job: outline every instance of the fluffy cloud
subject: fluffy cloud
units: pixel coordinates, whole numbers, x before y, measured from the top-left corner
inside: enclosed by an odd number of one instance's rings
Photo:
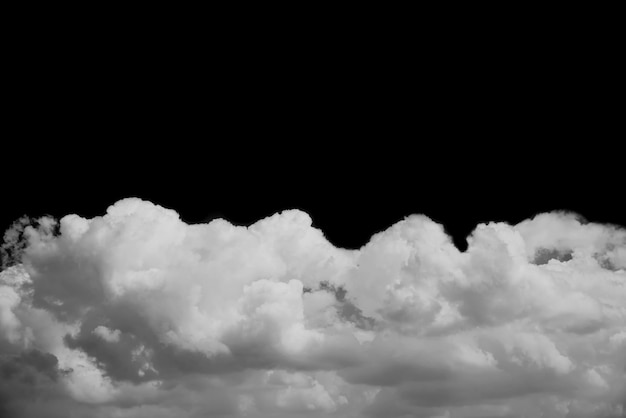
[[[622,417],[626,398],[626,231],[614,226],[593,224],[567,213],[545,213],[514,226],[502,223],[480,224],[471,235],[467,251],[460,253],[442,227],[423,216],[410,217],[377,234],[360,251],[334,248],[301,210],[285,211],[243,228],[219,219],[206,224],[186,225],[175,212],[138,199],[125,199],[111,206],[105,215],[88,220],[72,214],[60,219],[19,220],[5,235],[0,290],[0,412],[6,417],[62,417],[432,417]]]

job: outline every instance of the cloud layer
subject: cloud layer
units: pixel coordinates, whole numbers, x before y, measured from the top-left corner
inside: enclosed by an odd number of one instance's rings
[[[375,235],[360,251],[333,247],[303,211],[285,211],[243,228],[218,218],[208,224],[188,225],[175,212],[138,199],[125,199],[109,207],[105,215],[88,220],[72,214],[60,219],[19,220],[5,235],[3,270],[0,275],[0,415],[20,417],[261,417],[423,417],[438,418],[537,417],[623,417],[626,399],[626,231],[615,226],[586,223],[570,213],[547,213],[513,226],[502,223],[479,224],[471,235],[467,251],[460,253],[442,227],[424,216],[412,216]]]

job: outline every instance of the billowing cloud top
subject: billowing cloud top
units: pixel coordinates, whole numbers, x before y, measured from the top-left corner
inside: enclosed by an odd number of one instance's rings
[[[334,248],[301,210],[285,211],[243,228],[218,218],[208,224],[188,225],[175,212],[138,199],[125,199],[110,207],[105,216],[87,219],[72,214],[60,219],[19,220],[4,236],[4,268],[0,277],[0,416],[23,417],[257,417],[440,417],[452,418],[521,417],[623,417],[626,400],[626,231],[612,226],[586,223],[570,213],[547,213],[513,226],[502,223],[479,224],[470,237],[467,251],[460,253],[442,227],[424,216],[412,216],[375,235],[360,251]]]

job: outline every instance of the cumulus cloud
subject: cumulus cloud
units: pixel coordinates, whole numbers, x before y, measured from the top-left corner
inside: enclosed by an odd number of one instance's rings
[[[588,223],[571,213],[545,213],[515,225],[498,223],[480,224],[468,238],[468,250],[460,252],[442,227],[424,216],[412,216],[377,234],[360,250],[336,249],[300,210],[285,211],[244,227],[219,219],[206,224],[188,225],[174,211],[137,199],[125,199],[110,206],[104,216],[87,219],[72,214],[61,218],[20,219],[4,236],[0,291],[0,415],[20,417],[340,417],[455,417],[623,417],[626,399],[626,231],[616,226]]]

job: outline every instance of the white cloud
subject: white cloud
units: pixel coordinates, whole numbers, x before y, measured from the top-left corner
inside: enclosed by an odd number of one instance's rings
[[[120,338],[120,334],[121,334],[119,330],[111,330],[105,326],[99,325],[93,331],[94,334],[100,336],[103,340],[111,343],[115,343],[119,342]]]
[[[87,219],[71,214],[57,222],[48,218],[19,222],[6,236],[3,252],[23,263],[0,272],[0,370],[7,384],[0,385],[0,407],[17,416],[37,416],[150,417],[241,417],[443,417],[456,418],[510,416],[619,417],[626,399],[626,305],[625,266],[626,232],[614,226],[584,223],[571,214],[548,213],[514,226],[502,223],[479,224],[468,240],[468,251],[459,252],[441,226],[422,216],[412,216],[375,235],[365,247],[355,251],[332,247],[303,211],[285,211],[243,228],[219,219],[206,224],[186,225],[174,211],[136,199],[122,200],[109,208],[105,216]],[[39,390],[48,409],[31,405],[24,394]]]

